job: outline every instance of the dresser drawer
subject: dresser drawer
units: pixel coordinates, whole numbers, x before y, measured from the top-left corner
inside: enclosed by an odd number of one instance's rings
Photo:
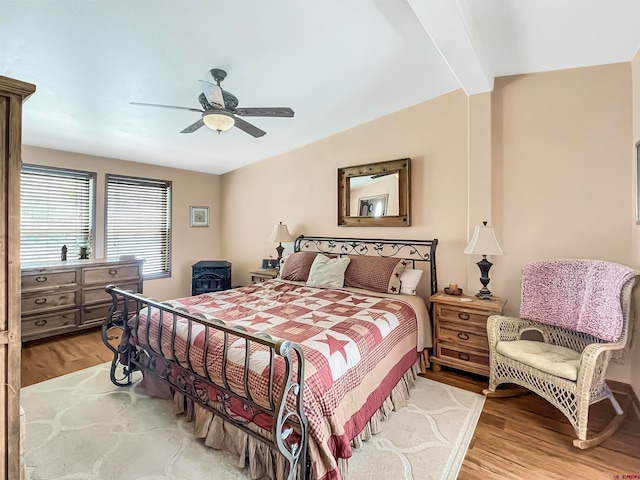
[[[445,325],[439,324],[437,333],[438,337],[438,342],[442,342],[461,346],[466,351],[466,345],[488,351],[488,345],[487,334],[470,329],[457,328],[457,326],[450,324]]]
[[[442,321],[450,321],[472,325],[484,328],[486,328],[486,322],[489,314],[476,313],[472,311],[463,310],[439,305],[437,314],[441,322]]]
[[[49,272],[31,273],[31,272],[23,274],[21,278],[21,288],[23,292],[32,289],[37,289],[58,288],[62,286],[73,285],[78,283],[77,270],[72,270],[68,271],[51,273]]]
[[[33,295],[23,295],[21,299],[21,309],[23,314],[27,314],[42,311],[68,306],[77,305],[78,293],[75,289],[71,291],[62,291],[64,292],[55,291]]]
[[[99,284],[105,286],[123,280],[128,280],[141,277],[141,267],[137,264],[129,264],[127,265],[121,265],[105,266],[93,268],[87,268],[83,269],[83,278],[82,280],[84,285],[93,284]]]
[[[112,303],[107,304],[109,305],[104,305],[86,306],[82,307],[81,324],[85,325],[88,324],[99,324],[103,322],[111,309]],[[136,312],[136,301],[129,301],[128,316]],[[122,312],[122,305],[119,305],[119,311]]]
[[[82,304],[93,304],[101,302],[111,302],[112,298],[110,294],[106,292],[104,286],[99,287],[85,288],[83,292]],[[131,283],[117,284],[118,288],[131,291],[135,293],[141,293],[141,284],[136,282],[137,283]]]
[[[60,330],[74,330],[79,322],[79,309],[45,315],[40,315],[31,317],[23,318],[21,323],[22,333],[23,337],[47,336],[47,332],[54,332]]]
[[[459,349],[453,346],[447,346],[438,344],[437,349],[438,356],[444,360],[452,360],[457,364],[473,366],[479,367],[484,369],[489,366],[489,353],[484,354],[476,352],[466,351],[463,348]]]

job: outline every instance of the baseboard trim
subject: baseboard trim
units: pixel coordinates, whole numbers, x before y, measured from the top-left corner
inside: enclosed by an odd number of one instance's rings
[[[625,383],[611,380],[607,380],[607,384],[613,393],[621,394],[628,397],[638,419],[640,419],[640,401],[638,397],[633,389],[630,384]]]

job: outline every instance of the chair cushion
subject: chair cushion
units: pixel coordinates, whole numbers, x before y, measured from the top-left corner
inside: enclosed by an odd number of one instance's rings
[[[497,343],[496,350],[501,354],[512,359],[552,375],[564,378],[572,381],[576,381],[580,364],[581,354],[573,350],[561,346],[553,345],[542,342],[526,340],[517,340],[515,341],[501,341]]]

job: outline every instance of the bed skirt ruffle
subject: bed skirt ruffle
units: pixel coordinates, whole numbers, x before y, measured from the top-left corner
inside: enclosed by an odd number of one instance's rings
[[[248,467],[248,475],[251,480],[265,479],[276,480],[287,478],[287,463],[282,455],[276,450],[238,428],[226,422],[182,393],[174,392],[173,397],[174,412],[178,414],[184,414],[188,421],[194,422],[194,436],[203,439],[206,446],[219,450],[223,450],[239,456],[238,468]],[[420,365],[419,361],[406,372],[361,432],[350,442],[353,448],[360,448],[363,443],[382,430],[382,422],[387,419],[392,411],[396,411],[406,405],[410,395],[409,390],[414,387]],[[348,458],[339,458],[338,467],[343,480],[348,480]],[[314,441],[311,437],[309,447],[311,458],[320,458]]]

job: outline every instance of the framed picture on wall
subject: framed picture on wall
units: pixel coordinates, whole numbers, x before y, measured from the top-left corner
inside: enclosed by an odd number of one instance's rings
[[[209,227],[209,207],[201,206],[190,206],[190,227]]]

